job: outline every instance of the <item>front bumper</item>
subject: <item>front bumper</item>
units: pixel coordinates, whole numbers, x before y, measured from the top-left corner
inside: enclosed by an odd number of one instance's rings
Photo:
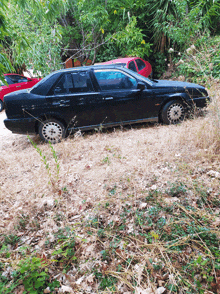
[[[23,134],[36,134],[36,119],[34,118],[20,118],[18,119],[5,119],[4,122],[5,125],[7,129],[8,129],[14,133]]]
[[[196,107],[201,108],[206,107],[210,101],[210,99],[208,96],[206,97],[193,98],[193,103],[194,103]]]

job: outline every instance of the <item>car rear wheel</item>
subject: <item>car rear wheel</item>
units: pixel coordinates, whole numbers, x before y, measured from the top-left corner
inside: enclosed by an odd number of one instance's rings
[[[3,102],[4,101],[0,100],[0,112],[3,111]]]
[[[38,131],[41,138],[42,139],[46,142],[56,143],[61,141],[61,140],[65,135],[65,128],[63,124],[59,121],[51,118],[46,120],[39,125]]]
[[[171,100],[173,101],[169,101],[164,107],[161,114],[162,119],[163,123],[168,124],[176,124],[184,120],[185,116],[186,110],[182,102],[178,100]]]

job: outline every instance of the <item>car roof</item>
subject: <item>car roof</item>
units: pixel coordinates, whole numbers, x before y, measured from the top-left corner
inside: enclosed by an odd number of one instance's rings
[[[62,73],[63,71],[63,73],[76,71],[83,71],[91,69],[119,69],[119,66],[120,65],[115,64],[111,64],[107,65],[103,64],[98,64],[100,65],[83,66],[79,67],[65,68],[67,69],[61,69],[51,73],[52,74],[58,73]],[[121,67],[120,67],[121,70],[123,68]]]
[[[11,73],[6,73],[8,74],[4,74],[4,76],[13,75],[17,75],[21,76],[21,74]]]
[[[120,58],[112,60],[105,62],[101,63],[104,64],[108,64],[123,63],[127,63],[132,60],[137,58],[139,57],[128,57],[124,58]]]

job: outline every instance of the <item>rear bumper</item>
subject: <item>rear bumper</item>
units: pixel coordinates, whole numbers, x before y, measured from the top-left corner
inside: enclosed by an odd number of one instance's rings
[[[36,119],[32,118],[23,118],[21,119],[5,119],[4,122],[5,125],[7,129],[8,129],[14,133],[23,134],[36,134]]]

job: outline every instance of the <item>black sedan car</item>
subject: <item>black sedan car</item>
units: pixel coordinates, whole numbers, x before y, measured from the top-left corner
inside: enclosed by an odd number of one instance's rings
[[[188,110],[194,107],[205,107],[208,99],[208,94],[204,87],[196,84],[183,82],[159,80],[150,80],[128,69],[111,65],[105,65],[101,66],[93,66],[67,69],[54,72],[43,79],[30,89],[21,90],[4,96],[4,105],[7,117],[4,121],[6,127],[13,132],[25,134],[38,133],[44,141],[57,142],[71,131],[79,129],[84,130],[96,128],[101,125],[104,127],[110,127],[122,124],[129,124],[152,121],[156,122],[160,121],[166,124],[176,124],[183,120]]]

